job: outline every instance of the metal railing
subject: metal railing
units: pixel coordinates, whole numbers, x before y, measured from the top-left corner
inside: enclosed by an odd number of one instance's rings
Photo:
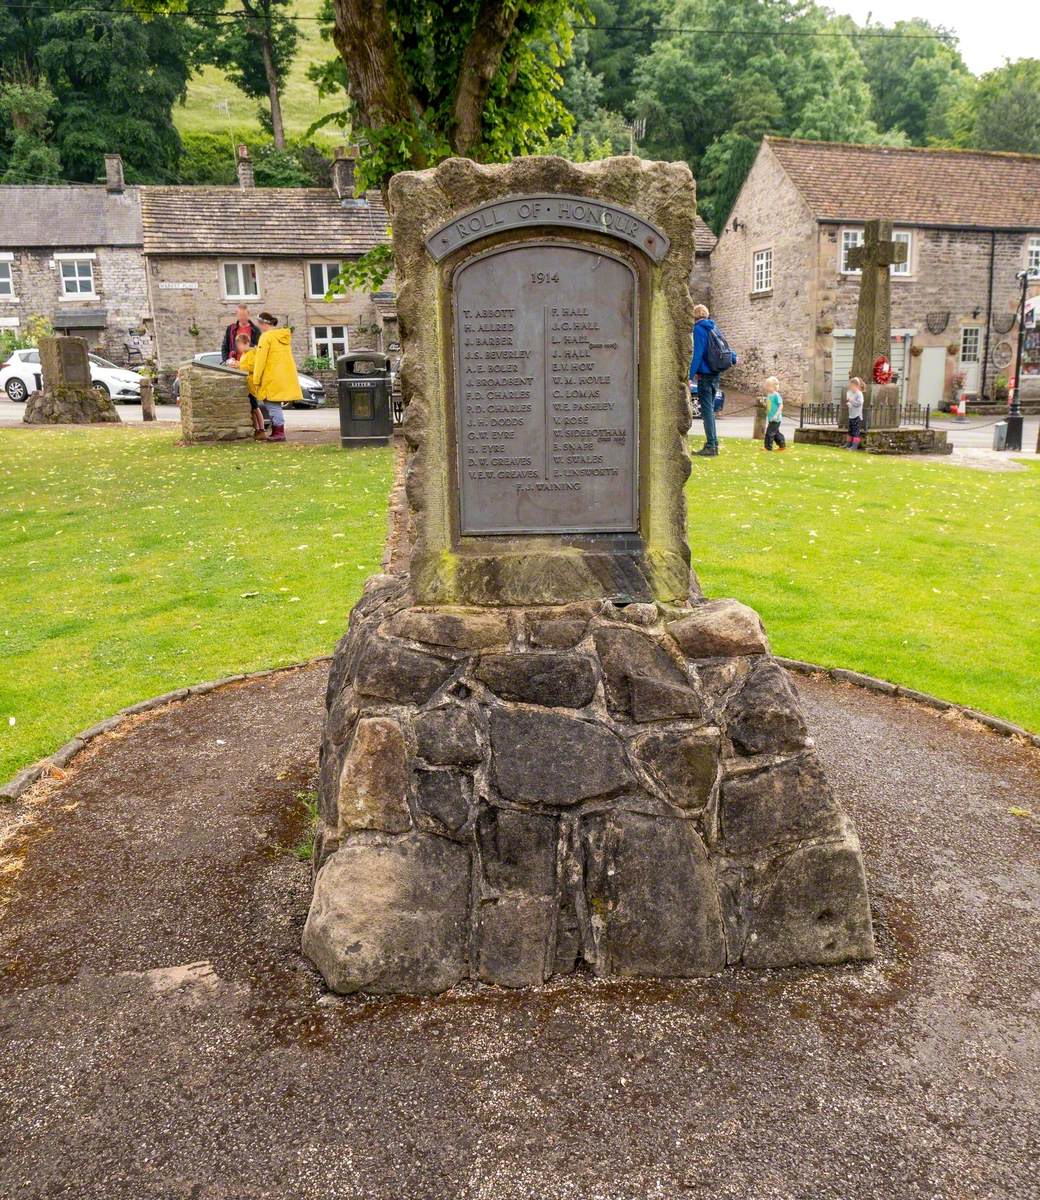
[[[864,407],[864,428],[878,427],[883,428],[917,426],[930,429],[930,406],[913,404],[879,405],[876,412],[878,422],[872,421],[871,403],[867,401]],[[845,406],[838,402],[802,404],[798,427],[819,426],[841,428],[847,428],[847,411],[843,413]]]

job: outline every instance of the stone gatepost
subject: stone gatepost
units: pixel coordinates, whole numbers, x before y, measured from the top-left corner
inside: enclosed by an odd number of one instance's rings
[[[690,410],[686,389],[691,308],[687,280],[693,255],[694,185],[687,167],[626,157],[580,165],[543,157],[489,167],[458,159],[392,180],[391,195],[406,401],[408,551],[403,572],[370,580],[333,659],[322,748],[315,888],[303,939],[304,950],[336,992],[437,992],[467,978],[518,988],[581,969],[603,976],[700,976],[740,964],[759,967],[869,959],[874,950],[860,845],[826,780],[786,674],[773,658],[759,617],[736,600],[704,600],[691,573],[685,514]]]
[[[188,443],[252,439],[253,432],[246,373],[233,368],[195,363],[190,363],[180,369],[180,400],[183,441]]]
[[[38,346],[41,365],[42,389],[29,397],[23,417],[24,423],[118,423],[120,419],[114,404],[108,395],[92,387],[87,341],[81,337],[63,336],[40,337]]]

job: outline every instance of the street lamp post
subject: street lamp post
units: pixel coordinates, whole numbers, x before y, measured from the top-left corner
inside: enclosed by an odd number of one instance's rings
[[[1021,293],[1018,317],[1019,324],[1015,374],[1015,383],[1013,397],[1007,420],[1007,433],[1005,447],[1008,451],[1022,451],[1023,419],[1020,401],[1022,357],[1025,327],[1025,312],[1030,272],[1025,270],[1018,273],[1016,278],[1021,281]]]

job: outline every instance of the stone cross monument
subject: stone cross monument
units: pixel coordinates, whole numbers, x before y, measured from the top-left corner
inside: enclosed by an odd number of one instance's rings
[[[687,433],[691,419],[686,387],[692,308],[687,282],[693,254],[694,186],[688,167],[623,157],[587,164],[533,157],[490,167],[458,158],[390,182],[408,453],[397,572],[370,579],[332,662],[322,749],[314,891],[303,948],[336,992],[437,992],[467,978],[518,988],[582,968],[599,975],[697,976],[738,965],[767,967],[871,958],[873,943],[865,877],[856,834],[831,793],[786,674],[772,657],[759,616],[735,600],[704,600],[691,570],[686,531]]]
[[[848,265],[861,271],[860,287],[851,375],[860,377],[867,386],[866,397],[868,402],[867,425],[874,428],[893,422],[898,423],[896,410],[899,402],[898,386],[873,384],[873,365],[879,357],[891,358],[891,338],[890,266],[907,261],[907,246],[892,239],[892,225],[890,221],[872,220],[865,223],[863,244],[848,251]]]

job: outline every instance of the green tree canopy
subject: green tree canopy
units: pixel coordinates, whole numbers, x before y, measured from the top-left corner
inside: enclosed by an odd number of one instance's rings
[[[859,39],[856,44],[864,64],[871,97],[870,115],[880,131],[902,131],[912,144],[921,145],[949,136],[948,113],[958,96],[971,86],[971,76],[949,30],[916,18],[898,22],[889,28],[869,24],[866,30],[882,36]]]
[[[574,22],[590,17],[585,0],[394,0],[332,0],[333,38],[345,66],[352,116],[366,143],[359,167],[359,185],[383,187],[396,170],[427,167],[454,152],[490,162],[545,149],[554,131],[570,133],[573,121],[558,96],[563,83],[561,68],[570,56]]]
[[[1020,59],[981,76],[972,98],[973,121],[970,128],[971,145],[981,149],[1040,154],[1040,59]]]
[[[184,95],[194,48],[194,33],[186,22],[162,17],[146,20],[125,0],[32,0],[34,4],[0,8],[0,75],[26,72],[54,95],[51,144],[58,154],[64,178],[89,181],[99,176],[104,152],[120,151],[130,179],[168,178],[175,172],[180,145],[172,119],[173,104]],[[4,158],[8,161],[14,145],[2,133]]]
[[[291,9],[292,0],[233,0],[228,4],[219,4],[208,9],[200,4],[189,5],[188,10],[208,33],[201,43],[200,60],[220,67],[232,82],[249,97],[266,100],[268,107],[260,109],[262,122],[271,129],[275,147],[283,150],[286,144],[281,107],[281,90],[297,49],[299,28]]]
[[[643,144],[651,156],[687,160],[697,176],[702,214],[717,230],[723,223],[761,138],[768,133],[837,141],[873,141],[879,134],[869,115],[870,99],[863,63],[849,37],[812,35],[842,34],[851,28],[846,19],[835,20],[829,12],[805,0],[672,0],[661,15],[662,30],[635,68],[636,91],[635,112],[647,120]]]

